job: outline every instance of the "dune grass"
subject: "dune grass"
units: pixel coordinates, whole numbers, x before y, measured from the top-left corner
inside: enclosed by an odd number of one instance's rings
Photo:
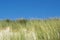
[[[37,19],[39,20],[35,19],[29,20],[24,19],[20,20],[22,19],[16,20],[10,20],[6,19],[8,20],[0,20],[0,40],[60,40],[60,19],[53,19],[41,20]]]

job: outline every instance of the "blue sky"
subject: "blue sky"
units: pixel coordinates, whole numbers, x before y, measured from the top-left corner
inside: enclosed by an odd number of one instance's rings
[[[11,19],[22,18],[20,17],[25,18],[44,18],[55,17],[59,17],[60,15],[60,0],[0,0],[0,19],[6,19],[7,18]]]

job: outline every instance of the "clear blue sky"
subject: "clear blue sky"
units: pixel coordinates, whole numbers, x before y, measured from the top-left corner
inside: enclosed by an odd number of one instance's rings
[[[46,17],[44,18],[55,17],[59,17],[60,15],[60,0],[0,0],[0,19],[9,18],[9,19],[22,18],[20,17],[27,18],[33,18],[31,17],[36,18],[42,18]]]

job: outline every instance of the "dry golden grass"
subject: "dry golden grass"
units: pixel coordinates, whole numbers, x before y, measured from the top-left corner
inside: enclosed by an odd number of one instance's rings
[[[24,19],[22,20],[13,20],[15,21],[10,20],[6,20],[0,21],[0,40],[60,40],[60,19],[51,19],[43,20],[39,20],[33,19],[35,20],[28,20]]]

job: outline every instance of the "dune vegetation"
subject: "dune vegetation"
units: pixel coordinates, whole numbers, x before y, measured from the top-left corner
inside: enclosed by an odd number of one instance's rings
[[[0,20],[0,40],[60,40],[60,19],[47,19],[43,20],[37,19],[28,19],[30,20],[26,19],[22,19],[16,20],[12,20],[6,19],[8,20]]]

